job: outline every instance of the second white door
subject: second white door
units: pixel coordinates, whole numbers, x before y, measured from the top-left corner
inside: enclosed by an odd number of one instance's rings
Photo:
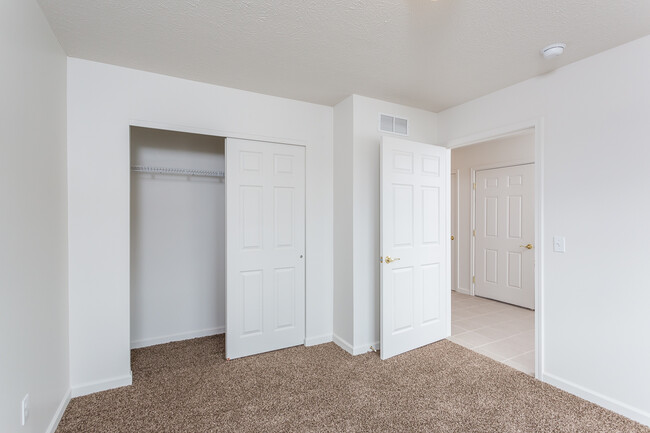
[[[475,222],[475,284],[474,289],[476,295],[532,309],[535,307],[534,264],[534,164],[523,165],[476,171]]]
[[[304,147],[229,138],[226,142],[226,252],[226,357],[235,358],[297,345],[304,343],[305,327],[305,153]]]

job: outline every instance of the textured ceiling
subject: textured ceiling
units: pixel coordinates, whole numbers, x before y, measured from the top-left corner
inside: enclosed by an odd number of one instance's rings
[[[87,59],[268,94],[331,105],[354,93],[434,111],[439,111],[632,40],[650,34],[650,1],[644,0],[306,0],[297,1],[238,0],[38,0],[68,56]],[[565,55],[547,62],[538,54],[541,48],[553,42],[567,42]]]

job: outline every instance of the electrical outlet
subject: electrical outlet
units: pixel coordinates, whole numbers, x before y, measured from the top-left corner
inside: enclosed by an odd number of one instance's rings
[[[30,397],[29,394],[26,394],[22,401],[21,408],[22,408],[21,415],[21,425],[25,425],[27,420],[29,416],[30,401]]]

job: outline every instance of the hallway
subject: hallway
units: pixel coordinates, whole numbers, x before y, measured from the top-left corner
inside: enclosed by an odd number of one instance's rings
[[[452,291],[452,335],[449,339],[458,344],[533,376],[535,367],[535,336],[534,311],[519,307],[483,298],[466,295]]]

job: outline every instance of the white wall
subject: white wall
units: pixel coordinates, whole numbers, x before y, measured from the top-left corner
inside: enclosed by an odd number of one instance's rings
[[[444,142],[532,119],[543,118],[543,237],[544,257],[543,322],[544,348],[543,379],[650,425],[650,347],[648,343],[650,292],[648,288],[647,262],[650,239],[650,203],[648,199],[650,159],[648,120],[650,116],[650,37],[646,37],[440,113],[439,118],[439,140]],[[566,253],[553,253],[552,235],[566,236]]]
[[[523,133],[458,148],[451,150],[451,164],[452,170],[457,170],[459,187],[458,193],[459,197],[458,208],[458,230],[456,237],[459,259],[459,292],[469,293],[471,286],[471,233],[472,229],[471,212],[472,189],[471,170],[487,165],[527,162],[534,162],[535,156],[535,143],[534,130],[530,130]],[[456,273],[456,268],[451,270]]]
[[[68,122],[70,290],[70,342],[71,384],[76,395],[130,383],[129,274],[129,123],[137,123],[141,126],[171,125],[178,129],[223,136],[244,135],[274,141],[289,141],[306,145],[307,172],[306,199],[307,230],[306,235],[306,339],[308,344],[330,341],[332,332],[332,261],[333,249],[332,108],[211,85],[77,59],[68,59]]]
[[[333,127],[334,131],[334,147],[333,151],[334,169],[334,245],[333,268],[334,272],[333,323],[333,336],[336,343],[351,351],[353,339],[353,227],[352,223],[353,209],[353,193],[352,189],[353,179],[353,98],[352,94],[334,107]]]
[[[0,57],[3,61],[0,71],[0,127],[2,134],[0,145],[0,291],[0,432],[52,432],[69,398],[67,252],[66,127],[66,58],[36,2],[21,0],[5,0],[0,3]],[[30,414],[25,427],[21,427],[21,400],[28,392],[31,399]]]
[[[379,339],[379,261],[380,254],[379,239],[379,154],[381,135],[379,129],[379,112],[409,119],[409,140],[435,144],[437,123],[435,113],[356,95],[352,95],[352,167],[346,160],[347,154],[338,155],[335,164],[337,174],[352,171],[352,183],[347,187],[352,189],[352,221],[336,223],[337,236],[350,236],[347,248],[352,252],[353,280],[353,340],[339,343],[348,350],[356,354],[368,351],[371,346],[378,347]],[[352,225],[352,231],[348,233],[349,227],[345,224]],[[343,248],[336,248],[337,252]],[[348,125],[345,130],[350,130]]]
[[[225,332],[225,184],[223,178],[153,175],[134,171],[131,175],[131,330],[131,347],[140,347]],[[131,127],[131,164],[201,170],[224,171],[224,139],[220,137],[143,128]]]

